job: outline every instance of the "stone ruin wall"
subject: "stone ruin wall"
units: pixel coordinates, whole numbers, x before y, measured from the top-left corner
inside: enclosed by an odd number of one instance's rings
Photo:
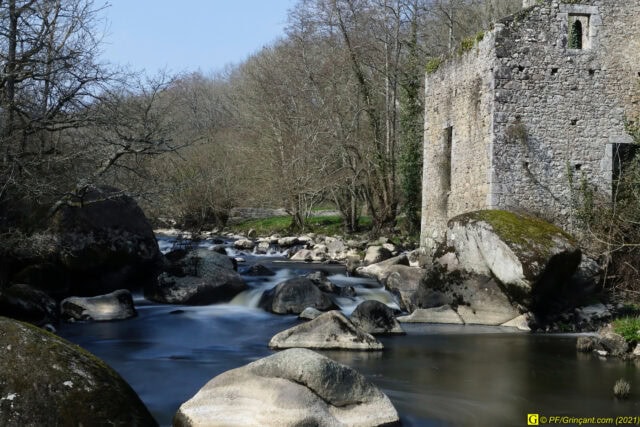
[[[570,211],[572,196],[570,174],[577,189],[584,177],[603,193],[611,192],[612,160],[612,146],[632,141],[623,128],[625,115],[634,116],[638,111],[640,64],[640,0],[583,0],[578,4],[567,4],[554,0],[546,2],[504,21],[504,28],[496,34],[495,103],[494,127],[495,137],[493,160],[491,206],[531,212],[571,228]],[[572,17],[589,15],[589,31],[584,49],[567,49],[569,28]]]
[[[612,149],[613,145],[632,141],[624,129],[624,117],[637,117],[640,111],[640,0],[581,0],[579,4],[573,1],[546,0],[501,22],[473,49],[442,64],[438,70],[426,77],[425,133],[423,187],[422,245],[429,251],[442,236],[448,219],[461,213],[478,209],[497,208],[528,211],[571,228],[569,212],[572,198],[569,182],[570,173],[577,188],[583,177],[606,193],[611,191]],[[567,49],[569,22],[575,15],[584,20],[589,15],[588,49]],[[451,187],[449,192],[442,177],[442,165],[445,158],[445,130],[451,126],[453,130],[451,153]]]
[[[486,207],[489,190],[489,171],[492,139],[493,79],[491,71],[493,67],[493,33],[489,32],[473,49],[441,64],[435,72],[427,74],[425,89],[425,142],[424,147],[422,241],[440,240],[448,218],[461,213]]]

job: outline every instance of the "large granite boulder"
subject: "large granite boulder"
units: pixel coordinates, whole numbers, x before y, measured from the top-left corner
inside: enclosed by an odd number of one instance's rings
[[[0,312],[4,316],[34,324],[38,326],[53,325],[57,324],[59,318],[58,307],[56,301],[44,292],[33,288],[31,286],[23,284],[16,284],[4,289],[0,289]]]
[[[380,334],[403,334],[404,332],[402,328],[396,319],[394,311],[386,305],[381,302],[374,300],[368,300],[359,304],[352,313],[350,317],[351,322],[357,327],[366,332],[373,335]]]
[[[212,379],[192,398],[180,407],[174,419],[174,427],[224,426],[318,426],[322,427],[337,426],[387,426],[399,423],[398,414],[388,398],[374,385],[356,371],[310,350],[300,349],[290,349],[226,372]]]
[[[0,317],[0,347],[2,351],[0,364],[0,425],[11,427],[61,425],[77,426],[108,425],[131,426],[153,426],[157,424],[137,395],[123,379],[103,362],[86,351],[52,334],[30,325]]]
[[[576,290],[570,288],[569,284],[581,261],[581,253],[572,237],[557,227],[540,219],[499,210],[471,212],[451,219],[448,224],[446,247],[440,254],[440,260],[446,259],[451,253],[455,254],[455,263],[461,269],[478,275],[495,277],[508,298],[537,313],[558,310],[563,308]],[[450,264],[450,258],[445,263]]]
[[[144,294],[147,299],[158,302],[172,304],[205,305],[232,300],[234,296],[248,288],[247,284],[235,270],[232,260],[226,255],[204,249],[198,249],[188,253],[182,258],[178,259],[169,267],[167,271],[159,275],[156,282],[145,287]]]
[[[119,290],[109,294],[93,297],[69,297],[62,301],[60,305],[61,315],[65,320],[90,320],[99,321],[122,320],[137,316],[131,293],[127,290]]]
[[[259,304],[260,307],[268,311],[279,314],[300,314],[306,307],[312,307],[324,311],[336,308],[335,304],[327,293],[321,291],[311,279],[304,277],[296,277],[280,283],[274,288],[264,293]]]
[[[383,345],[371,335],[358,328],[339,311],[331,311],[321,315],[310,321],[290,328],[275,335],[269,342],[269,346],[276,349],[295,348],[300,347],[304,348],[327,349],[366,350],[383,350]]]
[[[155,281],[161,261],[161,254],[151,226],[143,212],[134,200],[119,190],[109,187],[89,187],[81,190],[63,200],[57,208],[51,222],[51,228],[59,243],[58,260],[68,280],[69,295],[92,296],[104,294],[120,289],[138,289],[149,283]]]

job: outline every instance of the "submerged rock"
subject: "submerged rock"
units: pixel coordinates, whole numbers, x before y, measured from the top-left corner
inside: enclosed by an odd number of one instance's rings
[[[226,372],[212,379],[192,398],[180,407],[174,419],[174,427],[222,426],[352,426],[356,427],[393,425],[399,422],[398,414],[386,395],[356,371],[310,350],[300,349],[290,349]]]
[[[0,425],[9,427],[65,425],[73,426],[86,425],[156,426],[157,424],[135,392],[117,373],[96,357],[84,350],[58,337],[32,326],[23,323],[0,317],[0,347],[3,353],[0,362]]]
[[[381,302],[374,300],[367,300],[358,305],[351,315],[350,320],[355,326],[372,335],[379,334],[403,334],[404,332],[402,328],[396,319],[393,310]]]
[[[280,349],[301,347],[305,348],[328,349],[367,350],[383,350],[383,345],[371,335],[354,326],[340,311],[331,311],[321,315],[310,321],[291,328],[277,334],[268,342],[271,348]]]
[[[131,294],[128,290],[119,290],[112,293],[100,296],[92,297],[71,297],[66,299],[61,302],[61,314],[64,319],[69,320],[88,320],[103,321],[128,319],[137,315]]]
[[[273,289],[264,293],[259,304],[260,307],[277,314],[298,314],[308,307],[312,307],[322,311],[330,310],[337,307],[328,295],[320,290],[310,279],[303,277],[296,277],[280,283]]]

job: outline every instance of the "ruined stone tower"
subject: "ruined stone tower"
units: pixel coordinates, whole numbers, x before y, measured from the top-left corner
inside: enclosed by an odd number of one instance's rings
[[[618,155],[631,140],[624,128],[625,119],[637,117],[640,113],[640,0],[523,0],[529,7],[496,23],[493,29],[482,36],[473,48],[449,58],[426,76],[422,243],[429,253],[442,240],[448,219],[461,213],[481,209],[504,209],[530,212],[569,227],[573,183],[584,180],[604,194],[610,193]]]

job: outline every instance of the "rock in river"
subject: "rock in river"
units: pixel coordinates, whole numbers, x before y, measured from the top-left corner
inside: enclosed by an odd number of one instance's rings
[[[350,368],[312,351],[303,349],[290,349],[226,372],[212,379],[192,398],[180,407],[174,419],[174,426],[181,427],[220,426],[323,426],[352,426],[356,427],[393,425],[399,422],[398,414],[386,395],[359,373]]]
[[[331,298],[317,287],[312,280],[304,277],[296,277],[280,283],[273,289],[264,293],[259,304],[262,308],[277,314],[300,314],[306,307],[313,307],[319,310],[324,311],[329,310],[336,307]]]
[[[59,318],[58,309],[56,301],[43,292],[24,284],[16,284],[4,289],[0,289],[0,313],[5,316],[15,319],[28,322],[40,326],[57,323]]]
[[[269,346],[276,349],[293,348],[299,347],[304,348],[329,349],[366,350],[383,350],[383,345],[371,335],[358,328],[339,311],[331,311],[321,315],[310,321],[293,327],[277,334],[270,340]]]
[[[113,370],[100,360],[86,351],[54,335],[30,325],[0,317],[0,347],[2,353],[0,363],[0,425],[11,427],[36,426],[92,426],[101,425],[134,426],[153,426],[158,425],[132,388]]]
[[[367,300],[358,305],[349,318],[353,324],[369,334],[403,334],[404,332],[402,328],[396,319],[393,310],[381,302],[374,300]]]
[[[137,315],[131,294],[128,290],[118,290],[109,294],[95,297],[71,297],[66,299],[61,302],[61,314],[64,319],[83,320],[90,320],[103,321],[128,319]]]
[[[144,291],[145,297],[156,302],[172,304],[206,305],[231,300],[235,295],[249,288],[241,277],[235,270],[232,261],[226,256],[213,251],[200,249],[190,253],[184,258],[172,266],[169,272],[162,273],[154,284],[146,287]]]

